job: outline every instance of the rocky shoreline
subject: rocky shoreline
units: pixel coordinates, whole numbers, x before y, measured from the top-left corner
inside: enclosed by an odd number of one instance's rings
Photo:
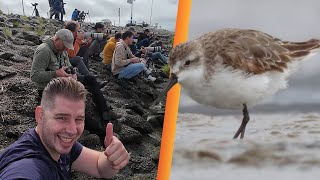
[[[129,80],[118,80],[111,73],[106,71],[103,64],[92,59],[90,62],[90,72],[98,77],[96,78],[101,85],[101,89],[109,104],[113,107],[114,111],[124,115],[114,126],[115,135],[121,139],[130,153],[132,158],[129,163],[114,179],[131,179],[135,180],[152,179],[156,178],[164,114],[164,106],[151,106],[151,103],[155,100],[169,78],[158,68],[154,75],[158,78],[156,82],[150,82],[139,77]],[[0,12],[0,111],[0,151],[1,151],[21,136],[24,132],[30,128],[35,127],[34,110],[36,106],[37,89],[29,78],[33,53],[36,47],[46,38],[50,36],[64,25],[59,21],[33,17],[28,17],[12,14],[7,15]],[[79,141],[84,145],[92,149],[102,150],[99,137],[91,131],[85,130]],[[165,30],[154,30],[150,30],[158,33],[160,37],[165,37],[164,42],[166,45],[172,43],[173,33]],[[99,122],[101,118],[96,115],[90,95],[87,102],[87,113],[91,113],[94,122]],[[73,173],[71,178],[76,180],[89,179],[95,179],[79,173]],[[121,30],[121,28],[115,27],[107,27],[111,29]],[[89,31],[89,24],[82,25]]]

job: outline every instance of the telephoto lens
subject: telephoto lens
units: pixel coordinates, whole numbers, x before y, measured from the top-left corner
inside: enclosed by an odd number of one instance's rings
[[[110,30],[108,29],[104,31],[106,34],[114,34],[118,32],[117,30]]]
[[[102,40],[104,37],[104,33],[95,33],[85,32],[84,34],[83,32],[84,38],[86,38],[90,37],[94,40]]]
[[[156,46],[158,47],[145,47],[145,49],[149,52],[161,52],[162,48],[161,50],[161,46]]]

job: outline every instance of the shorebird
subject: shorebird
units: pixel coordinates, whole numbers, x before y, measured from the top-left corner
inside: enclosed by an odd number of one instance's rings
[[[180,44],[171,51],[169,59],[169,63],[171,70],[171,76],[167,86],[159,97],[153,104],[157,104],[166,94],[174,84],[180,83],[190,97],[198,103],[218,108],[235,109],[243,109],[243,119],[239,128],[236,132],[233,138],[237,139],[241,133],[240,139],[244,137],[246,126],[250,118],[248,108],[253,106],[267,97],[272,95],[279,90],[287,87],[287,78],[297,68],[300,61],[310,55],[318,51],[320,47],[320,40],[313,39],[303,42],[295,42],[283,41],[270,35],[260,31],[247,29],[224,29],[205,34],[194,40]]]

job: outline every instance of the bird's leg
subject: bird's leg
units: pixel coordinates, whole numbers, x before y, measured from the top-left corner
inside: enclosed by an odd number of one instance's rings
[[[245,132],[245,130],[246,126],[250,119],[246,104],[243,104],[243,119],[241,124],[238,130],[235,134],[233,138],[234,139],[238,138],[238,137],[240,134],[241,132],[241,134],[240,138],[243,139]]]

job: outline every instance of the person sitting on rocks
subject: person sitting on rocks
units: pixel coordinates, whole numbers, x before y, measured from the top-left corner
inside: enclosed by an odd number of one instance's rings
[[[79,82],[70,77],[53,78],[44,89],[41,104],[35,110],[36,127],[30,129],[26,132],[16,141],[0,153],[0,179],[30,179],[62,180],[69,179],[71,170],[81,172],[99,178],[111,178],[129,163],[130,156],[123,144],[118,138],[112,135],[112,125],[108,125],[107,131],[111,131],[105,137],[105,150],[101,152],[87,148],[78,142],[78,141],[84,130],[86,96],[87,92],[83,85]]]
[[[111,37],[108,41],[108,42],[105,46],[103,52],[104,55],[103,62],[106,66],[106,69],[110,71],[111,71],[111,67],[113,55],[116,45],[116,43],[120,41],[121,37],[122,34],[119,32],[117,32],[114,37]]]
[[[104,35],[102,39],[100,35],[99,38],[97,38],[93,39],[88,50],[89,57],[94,57],[92,58],[98,61],[102,61],[102,57],[101,59],[100,54],[103,50],[103,49],[107,42],[107,39],[105,35]],[[94,27],[94,31],[91,32],[93,33],[104,33],[104,25],[100,23],[96,23]]]
[[[134,42],[130,45],[129,46],[130,49],[133,54],[134,54],[138,53],[137,46],[136,47],[136,43],[137,42],[133,41]],[[132,27],[129,27],[128,31],[131,31],[134,35],[134,40],[137,40],[138,40],[136,36],[137,36],[136,32],[134,27],[130,26]]]
[[[141,46],[148,47],[150,44],[150,39],[152,34],[151,33],[149,29],[146,29],[142,32],[144,33],[138,33],[138,40],[137,45],[136,43],[138,49],[142,48],[141,47]]]
[[[151,75],[151,71],[147,69],[146,64],[144,59],[140,58],[134,56],[128,46],[132,44],[133,40],[133,34],[131,31],[127,31],[122,34],[122,39],[118,42],[117,42],[112,61],[112,74],[118,76],[118,79],[123,79],[121,78],[129,79],[136,76],[141,72],[143,71],[145,75],[148,80],[154,81],[157,79]]]
[[[78,68],[80,74],[84,75],[88,75],[90,74],[86,64],[88,63],[88,56],[86,56],[82,57],[78,55],[81,47],[83,43],[83,34],[79,32],[80,26],[80,24],[76,21],[68,21],[70,22],[66,22],[65,28],[69,30],[73,33],[74,39],[75,39],[73,44],[74,50],[70,49],[67,49],[69,60],[73,67],[77,67],[77,70]]]
[[[146,48],[142,46],[140,49],[140,51],[136,54],[135,55],[136,57],[140,57],[149,58],[153,61],[152,62],[159,60],[163,65],[165,65],[169,62],[167,62],[167,58],[160,52],[149,51],[146,49],[155,48],[159,48],[162,46],[152,47],[148,47]]]
[[[57,77],[73,77],[74,79],[78,79],[81,83],[85,85],[88,90],[92,95],[93,100],[96,106],[97,110],[105,122],[113,121],[121,117],[121,115],[117,114],[111,110],[104,97],[100,89],[100,87],[94,76],[90,75],[83,75],[77,76],[75,73],[74,75],[69,67],[71,67],[68,56],[66,52],[66,48],[70,49],[74,49],[73,45],[74,37],[71,31],[67,29],[62,29],[58,31],[53,37],[48,39],[43,43],[37,47],[34,54],[33,59],[31,70],[31,79],[35,84],[38,90],[39,97],[41,100],[43,90],[50,80]],[[88,123],[92,123],[89,120]],[[96,133],[102,133],[101,131]],[[69,72],[67,70],[71,71]]]

